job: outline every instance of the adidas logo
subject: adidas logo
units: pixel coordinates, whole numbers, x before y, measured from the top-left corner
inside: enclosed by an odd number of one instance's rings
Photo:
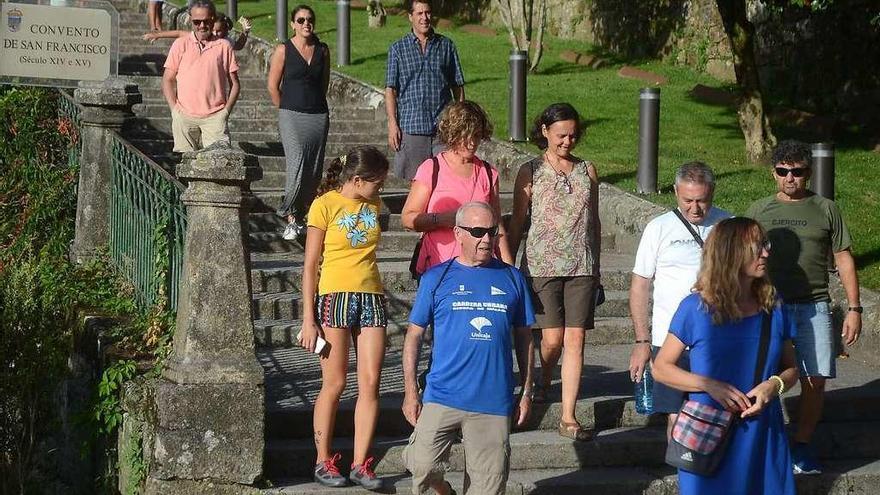
[[[497,295],[506,295],[506,292],[493,286],[490,286],[490,295],[496,296]]]
[[[680,456],[681,459],[688,462],[693,462],[693,460],[692,453],[688,451],[689,452],[686,452]]]

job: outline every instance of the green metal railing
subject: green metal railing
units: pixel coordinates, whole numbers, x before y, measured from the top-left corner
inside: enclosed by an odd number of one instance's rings
[[[178,180],[117,134],[113,132],[112,147],[112,170],[110,254],[118,268],[134,286],[137,299],[142,306],[147,307],[157,303],[160,295],[166,295],[170,311],[176,313],[182,267],[183,250],[186,227],[186,210],[179,197],[185,188]]]
[[[133,286],[137,302],[143,308],[149,308],[159,302],[159,295],[167,297],[167,309],[176,314],[182,267],[183,248],[186,225],[186,210],[179,198],[185,187],[173,176],[115,132],[112,134],[111,159],[110,244],[109,249],[114,265]],[[75,137],[74,143],[69,152],[69,163],[75,165],[79,163],[82,149],[81,130],[82,107],[67,93],[61,90],[58,105],[58,113]]]
[[[58,102],[58,115],[64,120],[60,123],[71,135],[73,144],[68,150],[68,164],[72,166],[78,166],[82,147],[81,134],[81,108],[68,93],[60,90]]]

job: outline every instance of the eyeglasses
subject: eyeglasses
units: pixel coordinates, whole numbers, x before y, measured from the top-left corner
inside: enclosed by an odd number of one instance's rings
[[[302,17],[295,19],[296,23],[301,25],[307,22],[311,25],[314,25],[314,21],[315,21],[314,17]]]
[[[210,19],[191,19],[191,22],[193,26],[197,26],[205,24],[209,24],[213,25],[214,22],[213,19],[208,18]]]
[[[472,236],[478,239],[482,239],[487,233],[490,237],[494,237],[498,235],[498,224],[488,228],[484,227],[467,227],[458,225],[458,227],[468,232]]]
[[[775,167],[775,172],[777,176],[782,177],[786,177],[790,173],[796,178],[800,178],[806,175],[809,170],[808,168],[793,168],[779,167]]]
[[[756,245],[756,250],[759,256],[763,253],[762,252],[766,250],[768,253],[771,251],[772,245],[770,241],[768,240],[762,240],[764,241],[759,241]]]

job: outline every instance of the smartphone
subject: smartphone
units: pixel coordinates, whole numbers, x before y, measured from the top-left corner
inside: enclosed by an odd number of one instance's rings
[[[320,354],[323,350],[327,344],[326,340],[319,335],[317,338],[315,347],[314,354]],[[302,330],[301,328],[296,337],[296,339],[299,345],[302,345]]]

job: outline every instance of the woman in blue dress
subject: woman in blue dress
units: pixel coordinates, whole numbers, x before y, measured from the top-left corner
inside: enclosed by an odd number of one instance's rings
[[[795,384],[797,379],[790,323],[784,317],[767,276],[766,264],[770,246],[760,225],[749,218],[731,218],[718,224],[708,238],[703,251],[701,270],[693,293],[682,301],[670,325],[670,332],[653,365],[655,379],[674,388],[689,392],[689,399],[733,412],[741,419],[734,421],[728,448],[718,469],[712,476],[703,476],[679,469],[680,493],[684,495],[713,493],[729,495],[795,495],[795,487],[779,394]],[[771,319],[769,346],[760,384],[754,385],[762,325],[765,314]],[[676,364],[685,347],[690,347],[690,372],[680,369]]]

